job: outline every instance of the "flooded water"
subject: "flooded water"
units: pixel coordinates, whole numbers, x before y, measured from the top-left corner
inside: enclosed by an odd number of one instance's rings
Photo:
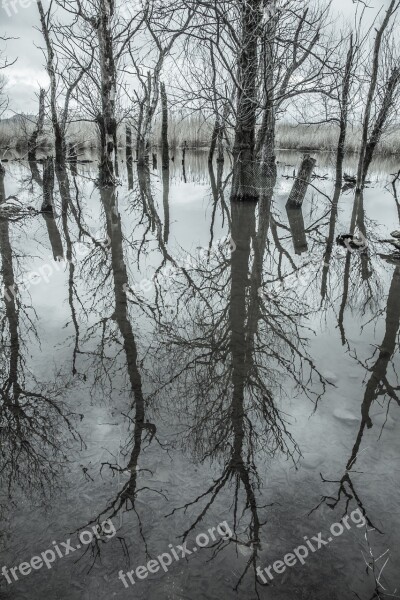
[[[206,152],[189,153],[183,169],[178,152],[168,174],[158,163],[146,174],[120,160],[120,185],[113,190],[96,188],[96,163],[79,163],[63,175],[55,174],[54,215],[34,212],[52,192],[52,182],[43,181],[42,166],[12,161],[5,164],[3,197],[26,208],[0,214],[0,248],[2,269],[0,443],[0,542],[1,556],[0,599],[95,600],[113,598],[215,600],[222,598],[256,599],[371,599],[398,595],[400,513],[398,508],[400,263],[387,257],[392,249],[383,240],[399,227],[400,207],[392,176],[399,168],[396,160],[373,164],[357,224],[369,244],[366,252],[350,252],[334,243],[337,234],[349,233],[355,190],[346,189],[334,203],[334,158],[321,154],[301,212],[285,209],[299,155],[281,152],[275,189],[263,191],[259,204],[230,204],[231,166],[208,168]],[[344,171],[354,173],[356,160],[349,157]]]

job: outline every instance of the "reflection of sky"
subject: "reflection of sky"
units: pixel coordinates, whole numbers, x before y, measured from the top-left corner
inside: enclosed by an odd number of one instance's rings
[[[9,82],[8,93],[11,99],[11,110],[18,112],[36,112],[37,103],[36,96],[39,86],[47,84],[47,76],[43,67],[44,61],[40,47],[43,43],[39,32],[35,29],[38,25],[38,14],[36,4],[33,0],[0,0],[0,33],[16,39],[9,40],[6,45],[8,57],[13,58],[18,57],[17,63],[7,70],[7,77]],[[344,23],[351,22],[356,10],[352,0],[332,0],[332,9],[334,16]],[[369,0],[370,7],[369,14],[376,14],[377,9],[386,7],[389,0]],[[314,0],[316,4],[323,3],[318,0]]]

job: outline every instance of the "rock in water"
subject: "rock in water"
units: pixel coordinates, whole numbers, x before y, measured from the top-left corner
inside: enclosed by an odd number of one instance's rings
[[[323,377],[330,383],[333,384],[337,382],[338,380],[338,376],[334,373],[331,371],[327,371],[329,370],[322,372]]]
[[[333,412],[333,416],[337,419],[345,423],[350,424],[360,421],[360,417],[356,415],[349,410],[345,408],[338,408]]]

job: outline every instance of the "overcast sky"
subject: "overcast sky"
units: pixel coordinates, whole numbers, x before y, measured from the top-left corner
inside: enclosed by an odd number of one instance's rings
[[[35,29],[38,24],[38,12],[35,0],[0,0],[0,34],[5,34],[9,37],[17,38],[6,43],[6,54],[11,59],[18,58],[17,62],[6,71],[8,83],[7,89],[10,100],[10,110],[6,116],[10,116],[14,112],[36,113],[37,107],[36,96],[39,86],[47,87],[48,79],[43,66],[44,62],[42,54],[38,47],[42,44],[41,34]],[[333,13],[337,16],[339,22],[347,20],[351,23],[355,8],[352,0],[332,0]],[[390,0],[369,0],[369,4],[372,8],[368,11],[372,19],[378,10],[388,6]],[[308,4],[307,0],[303,0],[306,6]]]

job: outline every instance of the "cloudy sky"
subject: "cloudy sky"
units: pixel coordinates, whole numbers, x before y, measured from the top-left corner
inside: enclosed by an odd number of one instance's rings
[[[7,76],[8,84],[7,89],[10,100],[10,109],[6,116],[10,116],[15,112],[36,113],[36,94],[39,86],[47,87],[48,79],[43,66],[44,62],[42,53],[39,48],[42,43],[41,34],[37,31],[38,21],[38,12],[35,0],[0,0],[0,34],[17,39],[9,40],[6,44],[6,54],[11,59],[17,58],[17,63],[7,70]],[[332,0],[333,13],[338,20],[336,27],[345,20],[351,21],[355,11],[353,0]],[[368,0],[371,8],[368,12],[373,17],[379,9],[383,9],[389,4],[389,0]],[[306,6],[308,0],[304,0]]]

